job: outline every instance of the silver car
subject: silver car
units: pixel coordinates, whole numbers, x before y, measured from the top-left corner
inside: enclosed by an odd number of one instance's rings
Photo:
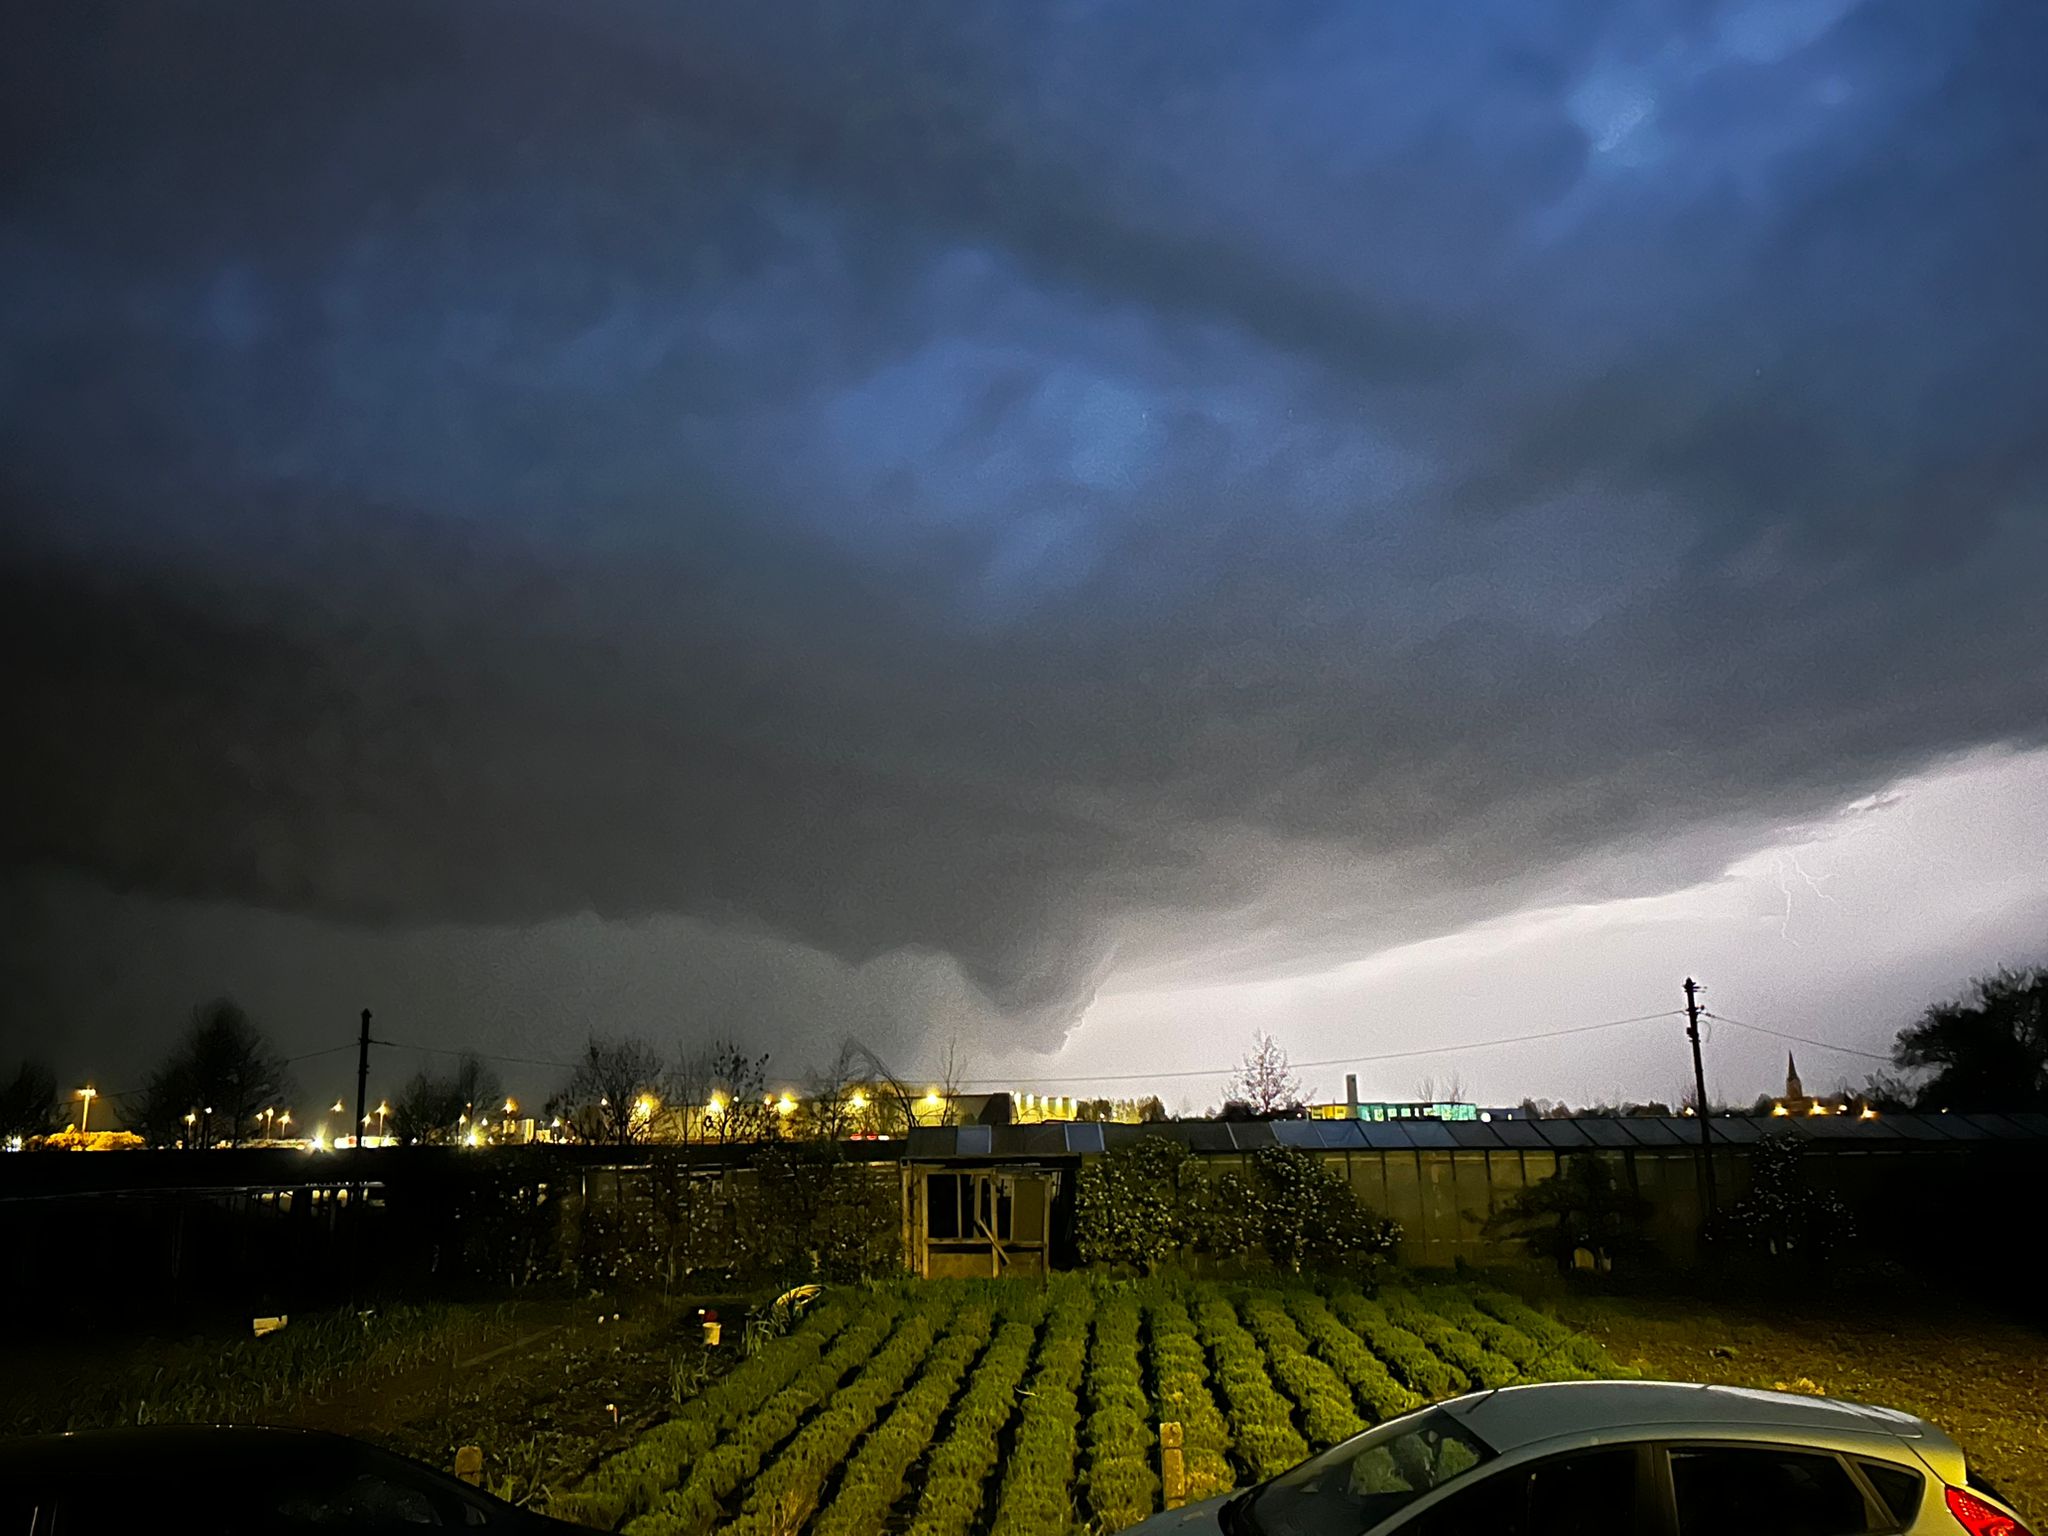
[[[1134,1536],[1668,1536],[1850,1536],[1881,1531],[1950,1536],[2027,1536],[2024,1525],[1998,1494],[1968,1472],[1961,1448],[1937,1427],[1911,1414],[1831,1399],[1717,1386],[1650,1382],[1583,1382],[1512,1387],[1460,1397],[1376,1426],[1252,1490],[1159,1515],[1134,1528]]]

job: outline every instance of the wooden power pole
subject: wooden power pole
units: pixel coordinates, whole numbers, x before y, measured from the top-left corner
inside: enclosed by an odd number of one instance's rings
[[[1687,1001],[1688,1030],[1696,1082],[1696,1112],[1699,1124],[1703,1185],[1705,1193],[1705,1218],[1709,1218],[1718,1210],[1718,1204],[1709,1119],[1709,1107],[1703,1065],[1699,1027],[1700,1007],[1696,998],[1702,989],[1688,976],[1683,985]]]

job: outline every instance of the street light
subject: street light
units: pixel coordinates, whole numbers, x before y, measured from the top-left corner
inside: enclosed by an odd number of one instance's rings
[[[334,1103],[330,1108],[330,1112],[338,1114],[345,1113],[345,1106],[342,1100],[338,1099]]]
[[[384,1139],[385,1133],[385,1119],[389,1112],[388,1103],[380,1100],[376,1113],[378,1117],[378,1133],[380,1140]]]
[[[97,1096],[97,1090],[89,1085],[77,1090],[77,1095],[82,1101],[81,1119],[79,1128],[82,1135],[86,1133],[89,1127],[90,1104],[93,1098]]]

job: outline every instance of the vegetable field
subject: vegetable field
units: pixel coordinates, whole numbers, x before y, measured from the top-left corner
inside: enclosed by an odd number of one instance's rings
[[[1179,1281],[1121,1282],[1072,1275],[1052,1282],[901,1282],[829,1292],[791,1332],[770,1340],[556,1502],[555,1512],[639,1536],[858,1536],[883,1531],[919,1536],[1059,1536],[1073,1528],[1119,1531],[1162,1507],[1157,1430],[1163,1420],[1182,1424],[1189,1501],[1265,1478],[1376,1421],[1475,1387],[1623,1373],[1596,1343],[1513,1297],[1478,1286],[1430,1286],[1366,1296],[1344,1285],[1252,1285]]]

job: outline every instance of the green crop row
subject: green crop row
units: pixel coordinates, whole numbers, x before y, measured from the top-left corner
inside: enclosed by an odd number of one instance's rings
[[[882,1529],[886,1517],[904,1492],[906,1471],[927,1446],[966,1369],[987,1344],[995,1326],[987,1305],[971,1304],[961,1308],[947,1334],[935,1346],[917,1380],[847,1466],[836,1495],[810,1528],[810,1536],[868,1536]]]
[[[1014,1413],[1019,1385],[1030,1362],[1037,1321],[1028,1314],[1004,1323],[979,1363],[967,1389],[955,1407],[949,1433],[929,1461],[910,1536],[964,1536],[980,1512],[984,1482],[997,1461],[999,1435]]]
[[[1461,1289],[1442,1285],[1430,1291],[1430,1304],[1453,1325],[1463,1329],[1487,1348],[1512,1361],[1518,1372],[1528,1375],[1544,1352],[1542,1346],[1524,1332],[1480,1311]]]
[[[1076,1285],[1060,1296],[1050,1315],[1005,1471],[991,1536],[1061,1536],[1073,1522],[1072,1485],[1079,1415],[1076,1400],[1084,1366],[1093,1296]]]
[[[624,1528],[633,1536],[702,1536],[721,1516],[723,1499],[757,1474],[764,1459],[830,1394],[851,1370],[874,1353],[892,1331],[901,1313],[900,1303],[893,1297],[874,1296],[841,1334],[831,1350],[769,1398],[727,1438],[697,1459],[685,1480]]]
[[[897,1398],[933,1347],[935,1330],[951,1308],[942,1291],[915,1311],[848,1384],[843,1385],[751,1484],[739,1517],[724,1528],[740,1536],[773,1536],[801,1525],[818,1505],[827,1482],[890,1402]]]
[[[1195,1316],[1200,1336],[1215,1363],[1215,1378],[1222,1393],[1241,1461],[1258,1481],[1273,1477],[1306,1458],[1309,1448],[1293,1425],[1288,1404],[1272,1386],[1264,1356],[1251,1336],[1243,1329],[1232,1306],[1219,1295],[1207,1294],[1199,1301]]]
[[[1205,1356],[1185,1307],[1177,1298],[1161,1295],[1149,1300],[1150,1354],[1161,1418],[1182,1424],[1186,1499],[1192,1503],[1228,1490],[1236,1484],[1226,1453],[1230,1442],[1229,1431],[1209,1389]]]
[[[1378,1299],[1390,1319],[1419,1338],[1432,1352],[1464,1374],[1474,1389],[1490,1389],[1507,1386],[1521,1378],[1515,1363],[1491,1350],[1473,1336],[1401,1290],[1383,1290]]]
[[[1425,1400],[1396,1381],[1381,1360],[1333,1314],[1323,1298],[1306,1290],[1290,1292],[1287,1301],[1288,1311],[1312,1347],[1348,1385],[1364,1412],[1376,1423],[1420,1407]]]
[[[1301,1410],[1303,1424],[1312,1447],[1320,1449],[1361,1432],[1367,1426],[1357,1413],[1351,1392],[1330,1365],[1315,1357],[1283,1306],[1270,1294],[1252,1293],[1242,1302],[1242,1315],[1271,1363],[1272,1372]]]
[[[1145,1394],[1140,1357],[1140,1312],[1137,1302],[1126,1292],[1107,1295],[1098,1304],[1088,1366],[1088,1391],[1094,1408],[1086,1422],[1090,1459],[1086,1482],[1088,1501],[1100,1530],[1119,1531],[1147,1517],[1153,1510],[1160,1485],[1151,1465],[1154,1440],[1150,1404]]]
[[[1556,1374],[1559,1365],[1572,1372],[1603,1378],[1625,1377],[1632,1374],[1593,1339],[1544,1314],[1514,1296],[1484,1288],[1476,1292],[1473,1299],[1481,1310],[1534,1338],[1545,1352],[1539,1364],[1547,1374]]]
[[[719,1438],[807,1367],[815,1365],[821,1353],[846,1324],[852,1311],[844,1301],[834,1298],[811,1312],[797,1332],[776,1339],[683,1406],[675,1417],[649,1431],[632,1446],[610,1458],[574,1490],[556,1496],[555,1507],[565,1517],[601,1527],[613,1527],[624,1517],[646,1511],[661,1494],[676,1486],[682,1471],[715,1445]]]
[[[1378,1303],[1354,1291],[1340,1290],[1333,1295],[1329,1304],[1339,1319],[1359,1336],[1405,1385],[1427,1400],[1438,1400],[1466,1391],[1468,1382],[1464,1373],[1438,1355],[1422,1337],[1394,1322]]]

